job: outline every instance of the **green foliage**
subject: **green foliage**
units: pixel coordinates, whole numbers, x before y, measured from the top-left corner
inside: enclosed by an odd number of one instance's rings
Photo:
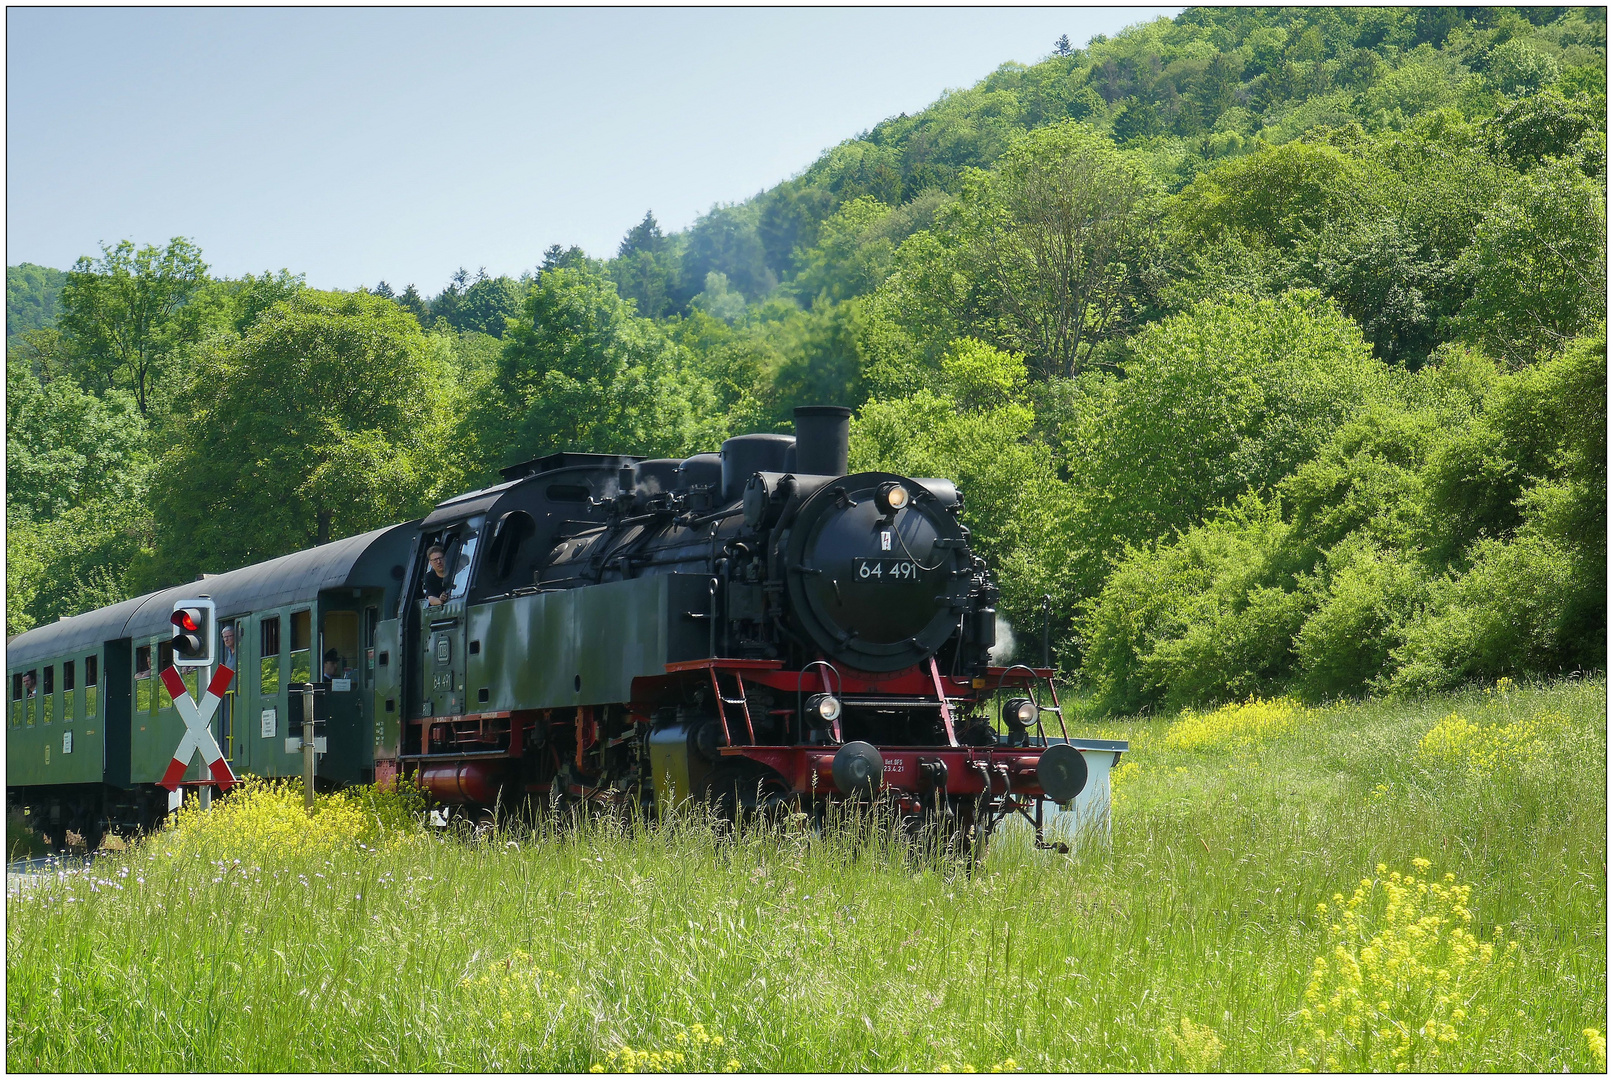
[[[24,262],[18,265],[7,267],[6,331],[8,339],[27,331],[46,329],[54,326],[59,313],[59,296],[67,275],[62,271]]]
[[[678,285],[679,246],[663,234],[652,213],[646,212],[645,218],[625,235],[615,258],[607,268],[621,296],[634,302],[640,316],[655,319],[662,318],[671,312]]]
[[[898,237],[891,236],[893,210],[866,195],[844,203],[820,228],[817,245],[806,251],[797,251],[795,261],[800,268],[787,290],[808,304],[820,296],[839,301],[871,292],[889,273]]]
[[[85,392],[68,379],[58,378],[42,385],[14,359],[9,365],[7,401],[7,510],[39,522],[54,518],[74,505],[100,500],[119,493],[141,469],[146,449],[146,434],[132,394],[111,390],[100,398]]]
[[[507,319],[518,315],[525,290],[520,283],[506,276],[490,278],[482,267],[473,281],[463,267],[458,270],[449,284],[430,304],[430,320],[440,321],[453,330],[474,332],[500,338],[504,336]]]
[[[724,274],[735,290],[752,300],[761,299],[777,286],[777,277],[768,265],[757,227],[758,210],[753,203],[740,206],[717,206],[701,217],[690,230],[683,246],[678,307],[682,307],[714,271]]]
[[[1142,169],[1086,124],[1067,122],[1035,131],[1009,148],[990,177],[972,176],[965,182],[956,220],[965,255],[961,268],[984,303],[989,321],[974,330],[1024,353],[1033,367],[1043,373],[1072,376],[1089,362],[1095,343],[1122,333],[1146,301],[1147,279],[1157,254],[1157,193]]]
[[[1290,143],[1277,147],[1262,147],[1252,154],[1204,172],[1173,202],[1178,225],[1189,241],[1211,243],[1228,235],[1251,247],[1285,247],[1316,236],[1326,225],[1351,222],[1361,212],[1367,178],[1362,164],[1331,145]]]
[[[685,377],[683,351],[651,321],[636,317],[608,277],[587,268],[560,268],[544,272],[526,297],[520,317],[507,332],[482,439],[484,469],[561,450],[637,453],[657,456],[690,449],[694,418],[709,413],[703,389]]]
[[[1606,662],[1606,345],[1601,335],[1578,340],[1557,359],[1507,376],[1457,352],[1339,427],[1316,455],[1276,486],[1280,502],[1255,503],[1184,532],[1174,540],[1130,548],[1106,581],[1083,622],[1087,670],[1104,708],[1126,709],[1288,690],[1322,698],[1379,689],[1402,694],[1539,671],[1590,670]]]
[[[1214,506],[1233,501],[1247,491],[1265,492],[1312,457],[1341,422],[1363,406],[1390,394],[1389,373],[1373,360],[1356,327],[1331,305],[1312,295],[1292,294],[1274,301],[1235,297],[1224,304],[1206,303],[1145,329],[1131,345],[1133,357],[1122,365],[1125,377],[1107,382],[1101,406],[1083,430],[1071,435],[1065,444],[1073,483],[1085,498],[1077,533],[1095,558],[1082,573],[1081,594],[1094,595],[1105,571],[1101,559],[1127,545],[1189,528]]]
[[[1530,172],[1479,224],[1473,245],[1464,252],[1457,267],[1474,282],[1472,295],[1461,309],[1459,320],[1469,337],[1513,364],[1527,363],[1543,350],[1558,349],[1568,340],[1606,317],[1606,182],[1582,175],[1571,163],[1558,160]]]
[[[970,173],[957,204],[948,206],[931,229],[917,232],[896,250],[891,269],[872,300],[866,342],[877,386],[898,391],[921,384],[955,336],[973,336],[1027,356],[1033,369],[1044,375],[1073,375],[1090,361],[1095,344],[1123,333],[1146,304],[1156,251],[1157,195],[1141,167],[1086,125],[1070,122],[1039,130],[1014,144],[993,173]]]
[[[223,570],[406,519],[457,487],[462,467],[450,437],[455,395],[451,369],[434,360],[414,319],[399,306],[376,296],[302,291],[263,314],[240,341],[206,356],[182,403],[187,418],[159,463],[153,483],[157,562],[165,579],[186,581],[202,570]]]
[[[245,334],[257,320],[274,305],[297,295],[305,287],[304,274],[294,274],[283,268],[276,274],[266,270],[261,276],[245,275],[239,281],[226,283],[231,293],[231,324],[236,334]]]
[[[1549,89],[1540,93],[1522,96],[1502,106],[1487,125],[1493,151],[1516,168],[1526,169],[1547,158],[1569,156],[1586,136],[1604,130],[1606,116],[1605,97],[1593,100],[1589,94],[1580,94],[1571,99],[1554,90]]]
[[[147,413],[153,389],[178,351],[202,338],[204,308],[189,304],[206,282],[207,267],[197,248],[183,237],[176,237],[163,249],[148,245],[137,250],[129,240],[112,247],[103,246],[100,260],[82,257],[68,273],[60,297],[59,326],[75,343],[80,381],[98,388],[132,388],[141,414]]]
[[[7,622],[9,634],[121,601],[164,583],[153,580],[149,554],[153,541],[153,521],[146,498],[147,485],[143,474],[132,479],[114,495],[73,506],[48,521],[36,522],[21,514],[7,519]]]
[[[1389,664],[1392,652],[1403,644],[1407,625],[1430,596],[1431,586],[1425,569],[1405,551],[1374,547],[1365,535],[1356,535],[1328,550],[1311,587],[1320,591],[1292,639],[1300,686],[1311,697],[1322,699],[1360,693],[1378,679]]]
[[[1475,678],[1519,675],[1538,670],[1574,670],[1578,643],[1568,640],[1563,618],[1577,591],[1572,553],[1543,537],[1524,535],[1509,541],[1484,537],[1473,546],[1471,569],[1454,579],[1436,583],[1426,613],[1407,628],[1405,642],[1393,651],[1393,675],[1383,681],[1391,691],[1419,691],[1454,686]]]

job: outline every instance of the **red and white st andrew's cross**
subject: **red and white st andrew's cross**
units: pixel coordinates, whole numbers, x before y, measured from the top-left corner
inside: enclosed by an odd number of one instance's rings
[[[200,706],[192,698],[177,668],[172,665],[161,673],[161,677],[185,725],[186,730],[159,785],[171,791],[176,791],[196,751],[200,750],[216,784],[226,792],[236,781],[210,729],[210,724],[222,697],[233,678],[234,670],[220,663],[207,687]]]

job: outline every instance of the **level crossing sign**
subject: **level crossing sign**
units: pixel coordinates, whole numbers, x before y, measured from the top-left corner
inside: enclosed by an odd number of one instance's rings
[[[226,792],[236,781],[210,729],[210,724],[224,693],[233,679],[234,671],[220,663],[209,683],[199,706],[192,698],[177,667],[171,666],[161,673],[161,677],[185,725],[186,730],[159,785],[175,793],[195,753],[199,749],[217,785]]]

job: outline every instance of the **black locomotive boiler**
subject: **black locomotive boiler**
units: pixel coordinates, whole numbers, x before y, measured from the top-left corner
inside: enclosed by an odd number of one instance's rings
[[[230,702],[217,721],[219,742],[238,773],[297,775],[288,685],[322,680],[327,748],[318,769],[329,784],[414,776],[441,802],[475,808],[583,799],[657,811],[685,798],[713,800],[729,811],[788,803],[813,813],[838,800],[880,798],[982,839],[1010,813],[1041,825],[1044,801],[1071,801],[1086,785],[1088,755],[1123,748],[1068,739],[1048,670],[994,665],[997,590],[959,519],[963,499],[951,481],[847,470],[849,409],[798,408],[795,435],[749,434],[684,460],[562,452],[504,469],[502,483],[442,502],[426,518],[182,586],[20,635],[7,649],[14,687],[9,762],[46,756],[68,726],[102,746],[103,770],[8,769],[8,800],[33,804],[44,819],[92,833],[150,815],[159,800],[143,795],[183,729],[152,670],[164,667],[161,630],[175,601],[205,593],[242,651]],[[75,666],[79,686],[92,656],[100,674],[97,715],[87,718],[85,695],[41,704],[24,691],[23,676]],[[435,548],[442,552],[442,577],[429,577]],[[198,765],[186,783],[208,784]]]

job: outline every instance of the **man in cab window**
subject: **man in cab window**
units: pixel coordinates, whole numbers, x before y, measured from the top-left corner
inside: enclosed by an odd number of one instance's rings
[[[423,594],[431,607],[440,606],[447,600],[449,592],[447,581],[447,571],[443,546],[433,545],[428,548],[427,557],[430,565],[424,576],[423,587]]]

